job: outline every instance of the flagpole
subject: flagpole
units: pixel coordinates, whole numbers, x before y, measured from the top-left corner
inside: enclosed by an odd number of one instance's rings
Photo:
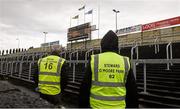
[[[92,11],[92,25],[93,23],[93,9]]]
[[[85,22],[85,10],[86,6],[84,5],[85,6],[84,9],[84,24]],[[85,4],[85,3],[84,2],[84,4]]]
[[[77,20],[77,25],[79,25],[79,16]]]
[[[98,0],[98,38],[99,40],[100,30],[100,0]]]
[[[70,28],[71,26],[71,21],[72,17],[70,17]]]

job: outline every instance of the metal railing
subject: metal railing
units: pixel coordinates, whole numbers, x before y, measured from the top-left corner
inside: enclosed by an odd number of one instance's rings
[[[30,82],[34,82],[33,79],[33,73],[32,71],[36,69],[34,69],[35,67],[35,63],[37,63],[37,60],[35,60],[35,56],[38,56],[39,58],[44,55],[47,55],[44,53],[38,54],[34,54],[35,53],[31,54],[26,54],[18,55],[8,56],[0,57],[0,75],[4,75],[14,78],[18,78],[18,79]]]
[[[174,58],[172,56],[172,42],[169,42],[166,47],[166,52],[167,60]],[[169,70],[169,63],[167,63],[167,70]],[[170,48],[170,59],[169,56],[169,46]],[[171,64],[172,66],[172,63]]]
[[[69,56],[71,62],[72,60],[72,56],[75,52],[76,54],[76,59],[78,62],[78,50],[75,51],[70,53]],[[69,67],[71,67],[71,63],[70,62]]]
[[[156,55],[159,51],[159,44],[157,44],[157,42],[159,38],[160,37],[157,37],[154,42],[155,46],[154,44],[155,48],[155,53]]]
[[[89,56],[89,54],[91,51],[93,55],[94,53],[94,49],[93,48],[89,50],[85,53],[85,61],[87,61],[87,56]],[[85,63],[85,68],[87,65],[87,63]]]
[[[143,64],[143,74],[144,84],[144,88],[143,93],[147,93],[147,64],[168,64],[173,63],[180,64],[180,59],[140,59],[136,60],[131,60],[132,62],[134,67],[133,67],[133,71],[135,71],[134,73],[136,77],[137,72],[136,74],[136,70],[136,64],[138,63],[139,64]]]
[[[30,82],[33,82],[32,66],[36,63],[38,62],[36,61],[27,61],[29,62],[25,61],[19,61],[13,62],[15,61],[12,61],[8,62],[1,62],[1,69],[0,67],[1,71],[0,74],[3,75],[10,76],[8,77],[16,78]]]
[[[75,77],[76,71],[76,66],[74,65],[78,64],[82,64],[85,65],[89,62],[85,60],[80,60],[76,61],[78,60],[74,60],[68,61],[67,59],[66,63],[71,64],[73,64],[73,82],[75,82],[75,79],[76,75]]]

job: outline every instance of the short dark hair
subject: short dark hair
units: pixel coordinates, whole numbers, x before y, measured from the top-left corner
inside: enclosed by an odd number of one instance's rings
[[[51,53],[49,54],[59,56],[59,51],[57,50],[51,50]]]

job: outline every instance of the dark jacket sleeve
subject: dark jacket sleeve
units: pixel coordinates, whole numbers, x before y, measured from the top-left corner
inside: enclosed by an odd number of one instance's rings
[[[36,64],[34,65],[35,71],[33,77],[34,75],[34,88],[38,87],[38,71],[39,73],[38,68],[38,64]]]
[[[126,88],[126,108],[138,108],[138,100],[137,87],[136,83],[132,69],[130,69],[130,70],[127,77]]]
[[[90,64],[90,60],[89,62],[86,69],[84,78],[80,87],[79,103],[79,107],[82,108],[89,108],[90,107],[90,103],[89,98],[90,100],[90,95],[91,81],[92,74]]]
[[[67,69],[66,71],[67,65],[66,61],[65,61],[62,67],[61,72],[61,80],[60,84],[62,93],[64,92],[65,87],[67,83],[66,81],[67,79],[67,74],[66,73]]]

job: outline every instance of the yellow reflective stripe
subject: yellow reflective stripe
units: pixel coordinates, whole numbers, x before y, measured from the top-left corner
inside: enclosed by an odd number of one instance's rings
[[[62,59],[60,58],[58,62],[57,69],[57,73],[61,73],[60,72],[61,68],[60,70]]]
[[[55,85],[59,85],[61,83],[59,82],[55,82],[43,81],[39,81],[39,84],[46,84]]]
[[[92,85],[100,86],[109,87],[125,87],[125,84],[124,83],[116,82],[118,83],[112,82],[104,82],[92,81]]]
[[[125,73],[127,73],[129,68],[128,61],[126,57],[123,57],[124,61],[125,69]]]
[[[129,70],[129,66],[127,57],[123,57],[124,61],[125,70],[124,81],[125,83],[126,81]]]
[[[96,95],[91,93],[91,97],[95,99],[100,100],[113,101],[120,101],[125,100],[125,96],[102,96]]]
[[[61,76],[57,73],[51,72],[39,72],[40,75],[44,75],[57,76]]]
[[[94,74],[95,78],[94,76],[95,81],[98,81],[98,69],[99,59],[99,55],[95,55],[94,58]]]
[[[40,72],[40,64],[42,60],[42,59],[43,58],[39,59],[38,64],[38,69]]]

